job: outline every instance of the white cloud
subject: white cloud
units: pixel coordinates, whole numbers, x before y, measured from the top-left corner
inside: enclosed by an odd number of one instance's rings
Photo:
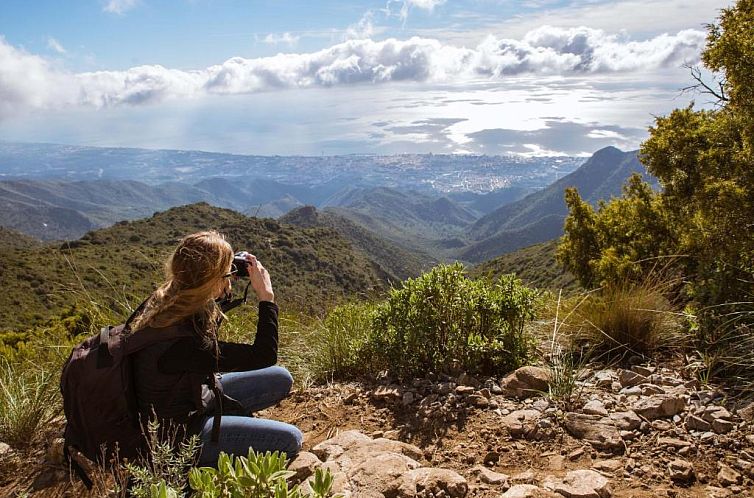
[[[138,4],[139,0],[108,0],[104,6],[103,11],[121,15],[135,7]]]
[[[276,45],[283,44],[292,47],[296,45],[300,39],[300,36],[294,35],[288,32],[282,34],[274,33],[267,34],[261,41],[266,44],[272,45]]]
[[[220,64],[193,71],[171,69],[157,65],[139,66],[123,71],[106,71],[71,73],[59,70],[43,58],[15,48],[0,38],[0,118],[7,116],[13,109],[82,106],[105,107],[125,104],[134,105],[176,98],[190,98],[209,94],[230,95],[289,88],[327,87],[341,85],[401,82],[456,83],[475,80],[501,82],[509,75],[533,74],[576,75],[637,71],[642,73],[665,67],[677,67],[686,62],[696,62],[706,39],[702,31],[686,30],[641,41],[634,41],[599,30],[582,27],[567,29],[545,26],[527,33],[522,39],[506,39],[489,36],[475,48],[460,48],[432,39],[415,37],[405,40],[351,39],[313,53],[291,53],[252,59],[234,57]]]
[[[402,5],[400,11],[400,18],[405,21],[407,19],[409,12],[412,8],[418,8],[427,11],[431,13],[435,7],[445,3],[445,0],[403,0]]]
[[[67,53],[66,49],[54,38],[52,37],[48,37],[47,44],[48,48],[49,48],[54,51],[61,55]]]
[[[371,38],[375,33],[375,29],[373,21],[374,15],[371,10],[365,13],[358,22],[351,25],[347,28],[344,38],[345,40]]]

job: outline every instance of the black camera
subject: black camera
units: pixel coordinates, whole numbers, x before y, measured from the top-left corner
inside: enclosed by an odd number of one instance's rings
[[[239,251],[234,256],[233,264],[232,262],[233,267],[232,271],[236,277],[244,277],[249,278],[248,267],[250,263],[246,257],[251,255],[246,251]]]

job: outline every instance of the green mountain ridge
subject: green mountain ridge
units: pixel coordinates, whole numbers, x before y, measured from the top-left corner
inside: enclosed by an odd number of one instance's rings
[[[28,326],[54,316],[80,299],[95,300],[120,311],[127,305],[134,306],[163,280],[162,265],[181,237],[197,231],[215,229],[224,234],[235,250],[246,249],[256,254],[271,274],[278,301],[285,307],[318,312],[338,302],[358,296],[368,296],[382,291],[386,284],[378,268],[336,231],[325,227],[302,228],[272,220],[251,218],[230,210],[199,203],[170,209],[136,221],[122,221],[109,228],[91,231],[79,239],[56,245],[35,242],[23,243],[29,238],[4,228],[0,233],[0,285],[12,291],[0,294],[0,330]]]

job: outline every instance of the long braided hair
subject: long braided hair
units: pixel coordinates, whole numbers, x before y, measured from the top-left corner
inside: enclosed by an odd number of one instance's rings
[[[217,326],[224,315],[215,302],[215,297],[224,284],[222,276],[227,273],[233,259],[233,252],[230,245],[221,234],[215,231],[204,231],[189,235],[183,238],[167,261],[165,267],[166,278],[164,283],[152,293],[144,309],[134,320],[131,325],[132,333],[147,327],[159,328],[173,325],[190,318],[197,333],[203,338],[206,345],[211,346],[216,340]]]

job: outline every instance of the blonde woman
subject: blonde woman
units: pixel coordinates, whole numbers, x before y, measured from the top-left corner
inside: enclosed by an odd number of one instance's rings
[[[142,417],[156,416],[164,426],[183,427],[188,434],[199,434],[202,442],[200,465],[214,465],[221,450],[231,454],[246,455],[249,448],[259,451],[284,451],[292,458],[301,448],[302,434],[295,426],[272,420],[254,418],[251,413],[273,405],[288,395],[292,384],[292,377],[286,369],[276,366],[278,342],[277,308],[269,273],[253,255],[247,256],[250,283],[259,301],[257,332],[252,344],[230,343],[216,340],[218,329],[224,316],[216,300],[229,293],[234,274],[233,251],[227,241],[216,231],[194,233],[182,239],[166,266],[166,280],[148,299],[142,311],[131,323],[133,335],[147,327],[153,329],[179,327],[192,332],[190,336],[157,343],[135,354],[132,363],[138,410]]]

